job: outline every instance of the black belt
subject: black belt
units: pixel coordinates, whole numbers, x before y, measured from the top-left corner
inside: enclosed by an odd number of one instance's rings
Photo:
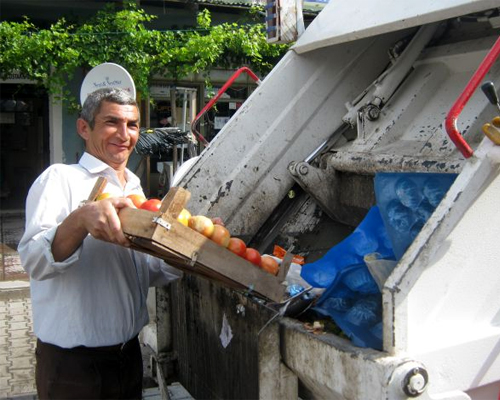
[[[138,341],[138,336],[136,336],[130,340],[126,342],[114,345],[109,346],[93,347],[79,346],[74,349],[84,349],[92,351],[107,352],[121,352],[125,351],[133,344],[137,341]]]
[[[52,347],[63,350],[70,351],[81,352],[79,351],[88,352],[110,352],[118,353],[126,351],[134,344],[138,342],[138,334],[134,337],[126,342],[114,345],[106,346],[95,347],[79,346],[72,348],[62,348],[56,345],[51,344],[43,342],[39,339],[38,339],[43,345]]]

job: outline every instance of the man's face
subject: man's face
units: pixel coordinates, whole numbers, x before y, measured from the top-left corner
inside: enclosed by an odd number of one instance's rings
[[[119,169],[124,168],[132,151],[139,137],[139,113],[137,107],[130,105],[121,105],[105,101],[101,104],[101,108],[99,112],[95,117],[95,122],[94,129],[91,129],[89,125],[86,121],[79,119],[77,124],[78,132],[86,142],[86,151],[115,169]]]

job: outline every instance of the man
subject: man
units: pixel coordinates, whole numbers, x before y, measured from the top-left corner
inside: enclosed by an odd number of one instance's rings
[[[29,192],[26,204],[26,230],[18,247],[23,266],[30,275],[34,332],[38,339],[36,353],[36,381],[39,398],[76,399],[113,398],[114,399],[142,398],[142,357],[137,335],[148,322],[146,299],[149,286],[161,285],[178,278],[182,274],[159,259],[128,249],[129,242],[122,232],[118,212],[124,207],[133,207],[131,200],[125,197],[132,193],[142,193],[139,178],[125,167],[138,139],[139,131],[139,111],[135,100],[125,91],[111,87],[91,92],[83,106],[81,116],[77,121],[77,131],[86,143],[86,151],[77,165],[56,164],[49,167],[34,183]],[[114,197],[84,204],[99,176],[107,178],[108,183],[105,190]]]

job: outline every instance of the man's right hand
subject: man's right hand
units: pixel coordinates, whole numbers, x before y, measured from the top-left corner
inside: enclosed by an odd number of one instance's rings
[[[118,216],[119,210],[125,207],[135,207],[129,198],[108,198],[101,200],[87,203],[71,213],[59,226],[52,244],[52,251],[55,261],[63,261],[76,251],[88,234],[91,234],[94,238],[127,247],[129,247],[130,243],[123,233],[120,220]]]

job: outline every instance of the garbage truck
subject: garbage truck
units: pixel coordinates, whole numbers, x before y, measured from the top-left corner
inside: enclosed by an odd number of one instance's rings
[[[374,206],[381,205],[377,185],[389,176],[447,176],[454,177],[417,232],[394,259],[393,267],[381,283],[380,346],[362,346],[340,332],[312,329],[300,317],[315,307],[314,301],[275,305],[252,297],[251,289],[241,292],[189,274],[172,287],[156,293],[158,355],[156,360],[164,383],[175,376],[195,398],[244,399],[497,399],[500,391],[500,221],[500,148],[494,134],[500,134],[498,101],[489,99],[481,88],[487,82],[493,99],[500,82],[500,2],[496,0],[422,0],[417,2],[354,0],[344,2],[331,0],[280,61],[194,162],[177,185],[192,193],[188,206],[190,213],[222,218],[230,232],[261,252],[271,254],[274,244],[305,258],[302,272],[356,232]]]

